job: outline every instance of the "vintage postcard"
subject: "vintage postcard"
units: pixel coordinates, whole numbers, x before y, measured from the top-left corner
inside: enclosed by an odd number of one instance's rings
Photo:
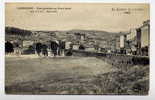
[[[149,62],[150,40],[150,6],[146,3],[16,3],[10,2],[5,4],[5,94],[22,94],[53,95],[57,94],[78,95],[131,95],[149,95]]]

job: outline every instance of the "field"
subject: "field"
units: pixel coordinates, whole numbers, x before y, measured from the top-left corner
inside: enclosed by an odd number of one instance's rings
[[[19,57],[15,56],[6,56],[5,75],[5,87],[6,93],[11,94],[118,94],[123,95],[121,94],[134,95],[146,95],[148,94],[149,86],[149,66],[147,65],[129,65],[131,66],[123,65],[129,69],[120,68],[116,67],[116,66],[106,62],[106,60],[100,59],[93,57],[60,57],[54,58],[50,57],[46,58],[40,58],[34,55],[24,55]]]

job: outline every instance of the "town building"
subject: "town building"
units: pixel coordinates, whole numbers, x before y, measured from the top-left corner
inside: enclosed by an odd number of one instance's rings
[[[144,21],[142,26],[138,28],[134,29],[131,29],[129,34],[127,34],[127,36],[126,41],[128,45],[127,45],[129,49],[130,47],[132,54],[137,55],[148,56],[149,52],[150,38],[149,39],[150,35],[150,21],[148,20],[146,21]],[[122,40],[123,42],[123,37]],[[123,44],[122,45],[123,47]]]
[[[76,37],[76,39],[80,41],[84,41],[86,36],[85,34],[81,33],[74,33]]]
[[[150,41],[150,21],[148,20],[146,21],[144,21],[142,26],[137,29],[137,41],[138,51],[140,52],[138,52],[140,55],[147,56],[149,55]]]
[[[127,35],[127,41],[126,39],[127,45],[127,53],[130,54],[136,55],[137,49],[137,29],[133,28],[135,29],[131,29],[129,33]]]
[[[115,40],[116,40],[116,53],[119,53],[120,51],[120,36],[117,36]]]
[[[126,51],[127,47],[126,49],[127,45],[127,41],[126,43],[127,37],[124,33],[124,35],[121,35],[120,38],[120,53],[122,54],[126,54]]]

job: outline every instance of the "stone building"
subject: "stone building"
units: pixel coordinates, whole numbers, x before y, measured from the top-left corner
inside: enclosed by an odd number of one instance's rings
[[[150,21],[148,20],[146,21],[144,21],[142,26],[137,29],[137,41],[138,51],[140,52],[137,52],[141,55],[148,56],[149,55],[150,41]]]
[[[132,53],[137,55],[148,56],[149,52],[150,38],[150,21],[148,20],[146,21],[144,21],[142,26],[138,28],[134,29],[131,29],[129,34],[127,34],[127,40],[126,38],[128,45],[128,47],[131,48]]]
[[[128,53],[133,54],[135,55],[137,51],[137,30],[135,29],[131,29],[129,33],[127,35],[127,49],[128,47],[127,51]]]

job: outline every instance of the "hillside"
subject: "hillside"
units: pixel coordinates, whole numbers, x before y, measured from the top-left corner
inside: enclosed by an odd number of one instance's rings
[[[32,40],[32,41],[36,40],[49,41],[53,39],[54,38],[61,39],[59,40],[65,39],[67,41],[71,41],[75,43],[78,41],[76,37],[76,35],[77,33],[82,34],[86,35],[85,36],[84,44],[87,45],[92,44],[89,42],[97,42],[97,43],[99,46],[104,48],[106,44],[107,49],[108,48],[113,48],[115,46],[116,38],[123,34],[126,34],[126,32],[118,33],[110,32],[95,30],[80,30],[76,29],[65,31],[59,31],[55,30],[51,31],[37,31],[25,30],[17,28],[11,27],[7,27],[5,28],[6,36],[6,40],[12,40],[16,39],[27,40]]]

